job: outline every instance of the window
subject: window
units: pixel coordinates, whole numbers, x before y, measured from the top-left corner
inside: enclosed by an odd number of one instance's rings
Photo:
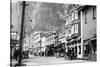
[[[87,24],[87,12],[85,12],[85,24]]]
[[[76,13],[72,12],[72,22],[74,20],[75,14]]]
[[[74,34],[74,25],[72,25],[72,30],[71,34]]]
[[[75,33],[78,33],[78,24],[75,24]]]
[[[96,19],[96,7],[94,7],[93,10],[93,19]]]
[[[89,46],[90,45],[84,45],[84,55],[88,55],[90,51]]]
[[[73,12],[76,14],[74,14],[75,16],[75,20],[78,20],[78,11]]]

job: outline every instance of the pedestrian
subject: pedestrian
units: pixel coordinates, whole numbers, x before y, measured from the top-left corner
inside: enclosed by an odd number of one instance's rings
[[[14,56],[16,60],[17,61],[18,61],[20,52],[19,47],[16,47],[15,54],[14,52]]]

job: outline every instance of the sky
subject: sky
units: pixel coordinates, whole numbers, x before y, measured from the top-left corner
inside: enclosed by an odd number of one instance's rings
[[[33,32],[35,30],[42,30],[40,31],[45,30],[43,31],[50,30],[56,30],[58,29],[65,24],[64,11],[64,4],[56,3],[51,3],[37,2],[29,1],[25,3],[29,5],[27,7],[26,5],[25,12],[25,19],[24,26],[26,33]],[[16,0],[13,1],[13,0],[12,1],[12,23],[15,28],[15,30],[19,31],[20,29],[21,20],[22,8],[21,3],[23,2]]]

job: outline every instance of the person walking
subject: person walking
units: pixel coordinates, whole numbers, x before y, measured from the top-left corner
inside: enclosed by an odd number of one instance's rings
[[[17,62],[19,60],[19,56],[20,52],[19,47],[16,47],[15,54],[14,55]]]

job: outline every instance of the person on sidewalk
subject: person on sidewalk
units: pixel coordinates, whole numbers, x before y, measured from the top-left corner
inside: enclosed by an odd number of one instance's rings
[[[19,47],[16,47],[15,54],[14,54],[16,61],[18,61],[20,52]]]

